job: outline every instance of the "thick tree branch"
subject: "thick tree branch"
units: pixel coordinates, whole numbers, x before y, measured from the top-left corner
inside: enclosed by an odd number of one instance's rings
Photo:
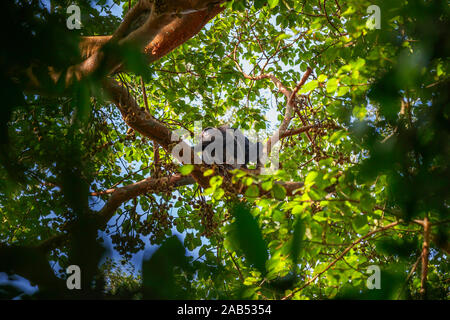
[[[124,121],[133,129],[157,143],[165,149],[168,153],[172,153],[173,147],[178,144],[181,146],[183,150],[190,150],[190,164],[198,164],[202,162],[196,155],[193,149],[182,140],[176,140],[172,141],[173,133],[165,126],[154,118],[142,108],[137,103],[125,86],[122,85],[113,80],[109,80],[105,82],[104,87],[109,94],[112,100],[119,108],[122,114]],[[199,165],[195,165],[192,175],[199,184],[205,187],[209,186],[209,179],[203,176],[204,168]],[[178,157],[178,161],[182,162],[182,158]]]
[[[307,71],[306,71],[301,80],[296,86],[292,92],[291,91],[287,99],[286,108],[284,118],[280,126],[276,132],[268,139],[266,149],[267,147],[267,154],[269,154],[273,146],[276,144],[286,131],[289,125],[292,118],[293,113],[295,106],[295,96],[298,91],[305,83],[312,72],[312,69],[308,67]]]
[[[116,211],[123,203],[136,197],[153,191],[163,186],[168,187],[179,187],[195,183],[195,180],[189,176],[176,175],[171,177],[165,177],[157,179],[148,178],[133,184],[122,187],[115,190],[103,208],[98,213],[101,225],[105,225],[114,215]]]
[[[111,190],[111,196],[102,208],[101,210],[93,214],[93,223],[96,223],[98,229],[102,229],[114,215],[117,209],[125,202],[143,194],[154,192],[162,186],[171,187],[179,187],[195,183],[195,180],[189,176],[176,175],[171,177],[164,177],[157,179],[151,178],[147,178],[133,184]],[[71,224],[66,227],[65,232],[48,239],[37,246],[37,248],[48,251],[61,246],[68,238],[72,230],[77,224]]]
[[[73,84],[88,77],[101,69],[108,75],[122,68],[122,63],[112,51],[104,51],[105,44],[109,44],[121,47],[130,45],[137,46],[147,56],[149,63],[162,57],[197,34],[204,25],[224,9],[220,4],[225,1],[201,0],[189,0],[161,1],[157,2],[146,0],[140,0],[126,15],[124,20],[112,36],[86,37],[80,41],[81,56],[85,60],[64,70],[56,70],[53,66],[48,66],[48,76],[52,86],[62,82],[65,88],[69,88]],[[19,78],[25,77],[27,91],[39,94],[47,94],[51,89],[46,81],[37,76],[36,65],[22,71]]]

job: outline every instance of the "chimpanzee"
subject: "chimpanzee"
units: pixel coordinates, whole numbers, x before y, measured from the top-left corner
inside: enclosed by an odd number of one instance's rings
[[[223,125],[217,128],[209,127],[204,129],[201,134],[201,142],[200,140],[203,161],[208,164],[214,164],[224,165],[227,169],[231,169],[243,167],[246,168],[249,163],[255,163],[258,168],[263,166],[263,146],[261,142],[253,143],[238,129],[232,128],[228,125]]]

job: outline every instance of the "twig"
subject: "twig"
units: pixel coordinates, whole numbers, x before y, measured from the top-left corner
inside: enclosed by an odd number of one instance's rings
[[[227,251],[227,252],[236,268],[239,274],[239,279],[240,277],[241,282],[244,282],[244,278],[238,265],[230,252]]]
[[[312,125],[306,126],[299,128],[288,130],[283,133],[280,138],[284,138],[302,133],[304,132],[307,133],[308,131],[320,128],[320,125],[315,124],[317,125]]]
[[[412,267],[406,279],[404,284],[397,297],[398,300],[401,296],[408,282],[412,275],[415,271],[416,270],[419,263],[422,257],[422,253],[421,253]]]
[[[394,222],[386,226],[370,232],[364,236],[360,238],[354,242],[348,247],[333,261],[322,271],[317,274],[303,285],[303,286],[295,290],[294,290],[289,294],[281,299],[281,300],[285,300],[289,299],[296,293],[302,290],[306,287],[310,285],[312,283],[319,277],[328,270],[348,253],[352,248],[365,239],[379,232],[381,232],[391,228],[399,224],[399,222]]]
[[[143,78],[142,76],[141,78],[141,83],[143,95],[144,104],[147,112],[150,114],[150,110],[149,109],[147,97],[145,85]]]

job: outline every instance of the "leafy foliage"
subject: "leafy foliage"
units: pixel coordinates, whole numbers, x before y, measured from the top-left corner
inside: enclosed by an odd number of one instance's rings
[[[0,56],[2,105],[0,119],[0,271],[19,274],[39,285],[39,293],[25,298],[68,297],[100,298],[285,299],[419,299],[448,299],[449,205],[450,158],[449,81],[449,6],[443,1],[287,1],[227,1],[226,9],[194,37],[160,59],[149,64],[133,48],[109,49],[124,61],[128,69],[112,76],[126,84],[138,103],[169,129],[194,131],[194,122],[202,119],[204,128],[228,122],[244,130],[254,129],[267,138],[283,121],[287,101],[270,78],[253,79],[261,74],[272,74],[288,88],[295,88],[309,66],[313,69],[313,75],[296,94],[301,101],[291,121],[290,129],[315,125],[311,130],[283,138],[280,153],[280,171],[262,177],[239,170],[221,177],[212,167],[204,173],[211,183],[208,189],[195,184],[179,186],[160,183],[153,191],[125,200],[107,225],[100,228],[96,216],[112,195],[103,191],[127,186],[147,178],[189,176],[195,168],[191,165],[178,166],[167,151],[126,125],[118,108],[108,102],[102,94],[100,73],[74,84],[62,98],[60,86],[45,87],[49,94],[33,94],[10,73],[33,65],[63,68],[82,61],[78,48],[79,36],[112,34],[122,20],[111,12],[113,7],[128,11],[128,1],[106,1],[76,1],[83,14],[81,31],[65,30],[66,8],[73,1],[50,1],[50,11],[38,1],[2,1],[1,37],[5,47]],[[137,269],[125,272],[112,259],[102,263],[104,239],[111,240],[115,254],[128,261],[151,245],[160,246]],[[82,292],[75,294],[64,291],[65,268],[72,264],[80,265],[84,273]],[[431,223],[427,282],[421,282],[425,220]],[[70,225],[78,225],[68,239],[45,255],[37,245],[59,237]],[[381,267],[381,290],[369,290],[366,285],[368,265]],[[381,8],[381,29],[369,30],[367,7],[374,4]],[[304,182],[295,195],[289,194],[282,181]],[[11,286],[0,286],[0,297],[10,298],[18,294]],[[240,193],[227,188],[228,179],[242,184],[246,190]],[[44,81],[48,75],[41,69]]]

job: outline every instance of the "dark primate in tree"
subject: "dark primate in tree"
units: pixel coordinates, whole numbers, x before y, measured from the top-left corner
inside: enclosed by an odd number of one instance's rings
[[[248,163],[255,163],[259,169],[263,164],[263,146],[261,142],[254,143],[249,140],[239,129],[230,127],[229,125],[223,125],[217,128],[207,127],[202,131],[200,139],[203,160],[208,164],[223,164],[229,168],[238,168],[242,167],[247,168]]]

